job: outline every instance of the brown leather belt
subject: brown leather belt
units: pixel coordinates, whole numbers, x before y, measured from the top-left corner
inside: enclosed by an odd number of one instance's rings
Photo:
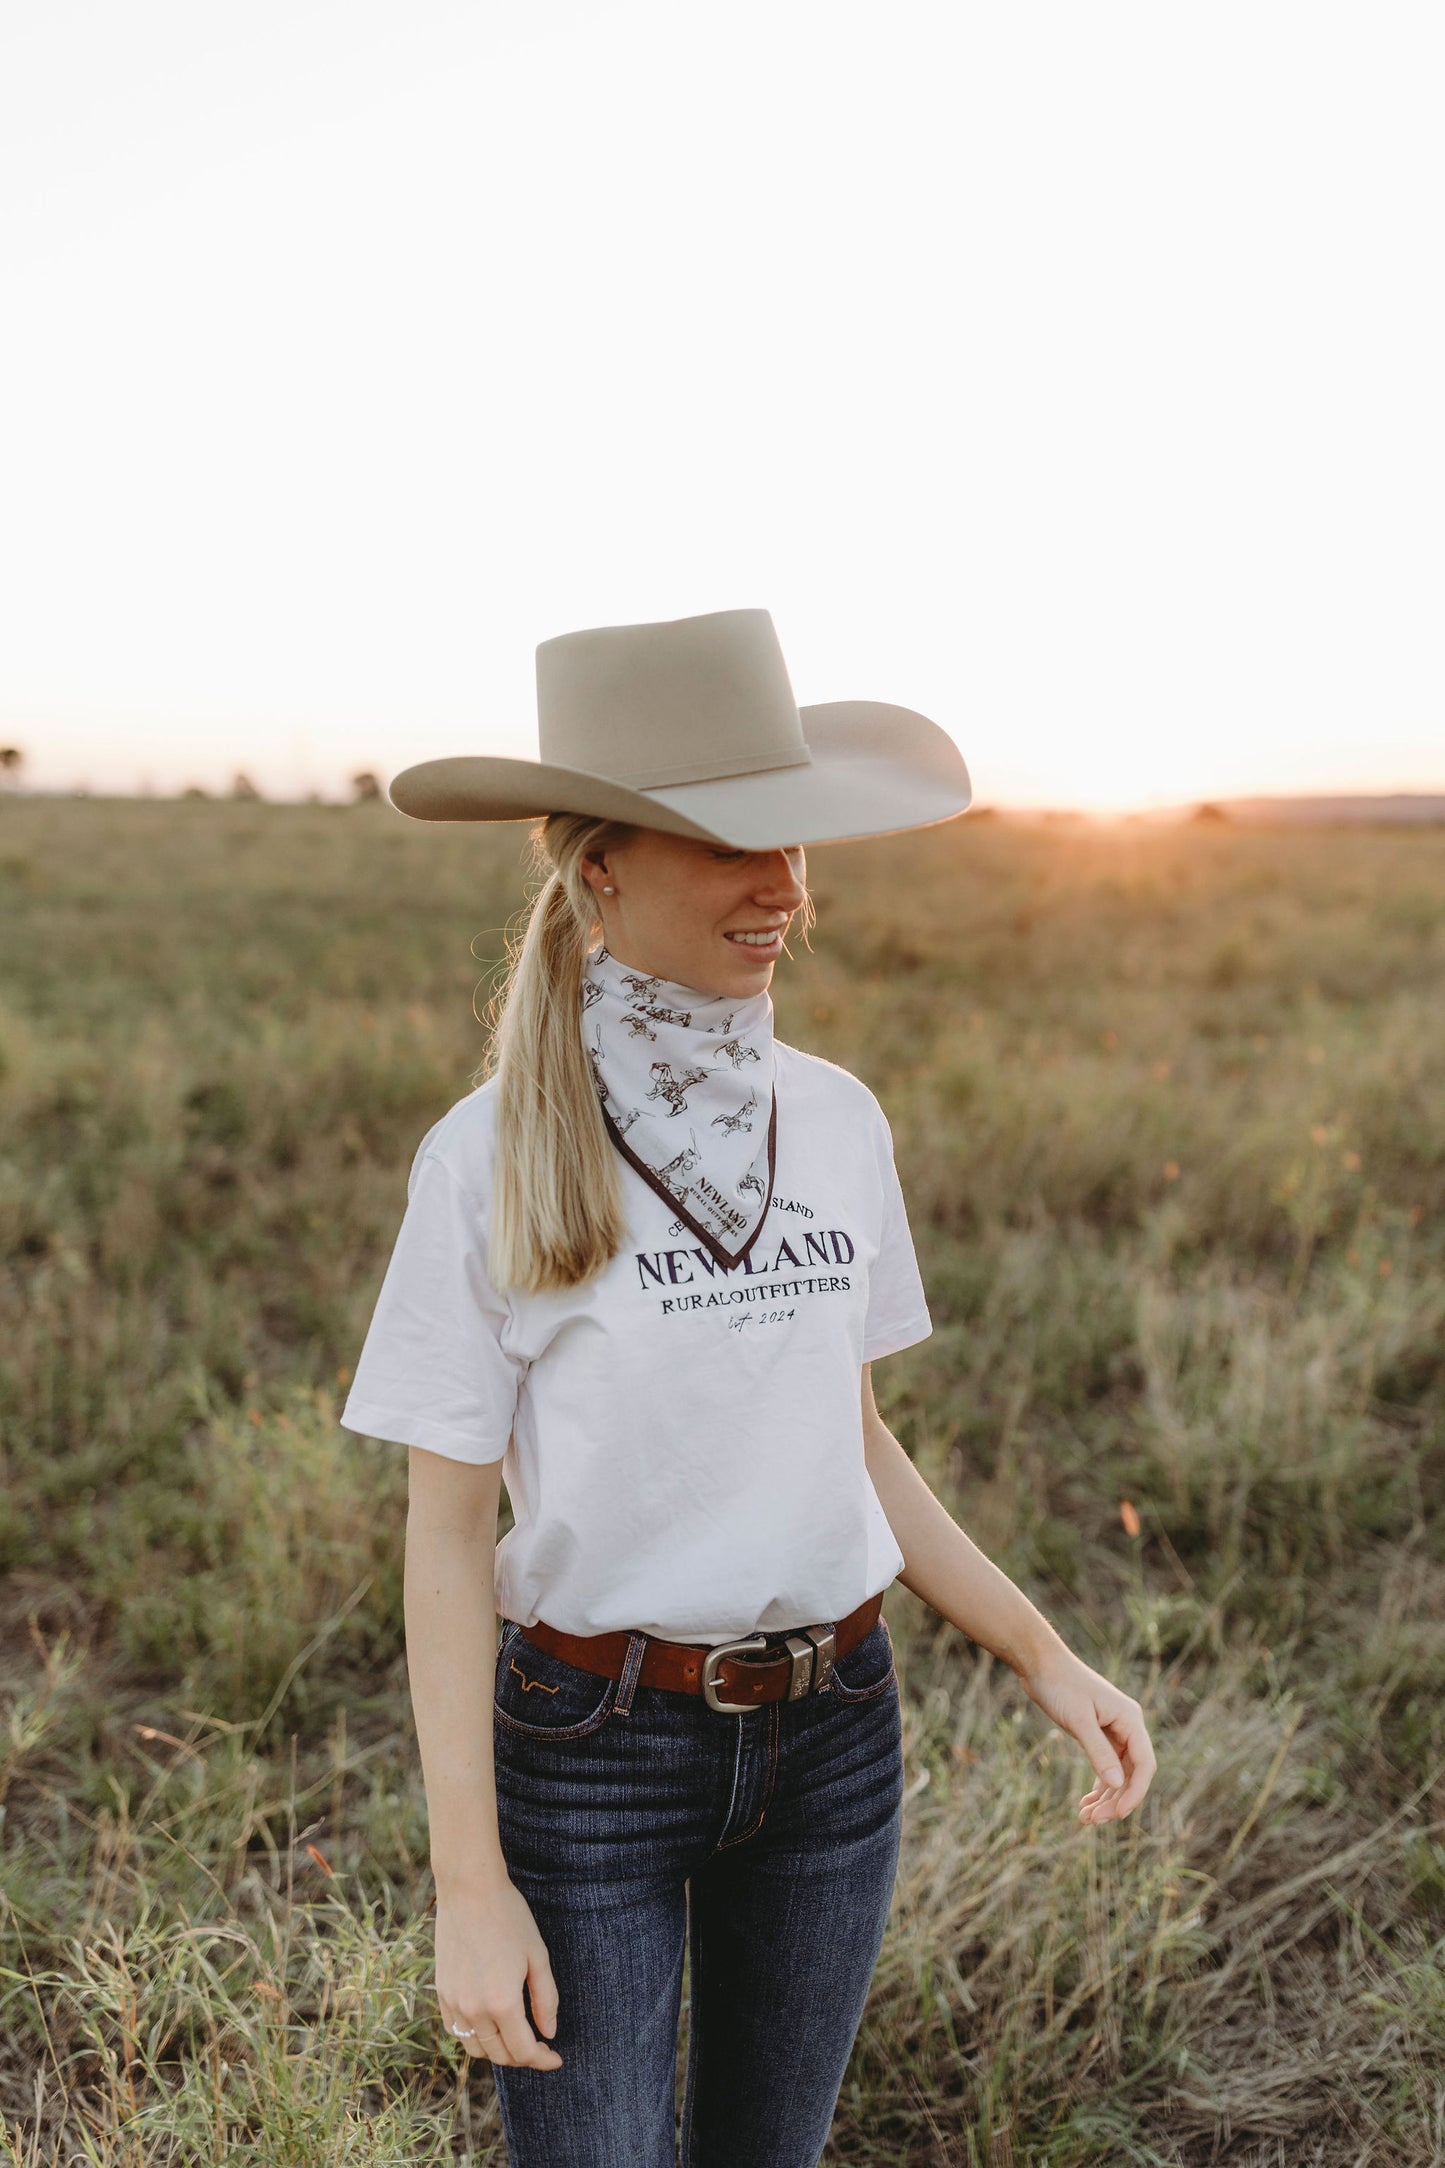
[[[770,1701],[798,1699],[828,1687],[834,1663],[871,1633],[882,1611],[881,1590],[839,1621],[790,1631],[761,1632],[713,1646],[648,1638],[636,1684],[704,1695],[709,1706],[721,1713],[750,1710]],[[566,1662],[603,1677],[620,1678],[632,1638],[628,1629],[582,1637],[539,1622],[518,1628],[523,1637]],[[736,1652],[770,1648],[775,1652],[766,1658],[747,1658]]]

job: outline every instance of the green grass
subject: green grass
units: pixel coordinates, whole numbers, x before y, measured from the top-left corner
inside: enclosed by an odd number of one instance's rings
[[[826,2157],[871,2168],[1234,2162],[1424,2168],[1445,2158],[1445,832],[1096,829],[973,820],[809,853],[819,925],[774,974],[779,1034],[863,1075],[889,1112],[936,1333],[875,1373],[882,1412],[955,1514],[1088,1660],[1143,1701],[1160,1764],[1150,1796],[1122,1825],[1076,1825],[1088,1767],[999,1665],[896,1584],[887,1601],[903,1676],[908,1808],[895,1911]],[[0,2160],[102,2164],[503,2162],[489,2065],[462,2069],[433,2015],[425,1810],[406,1701],[401,1596],[406,1453],[344,1434],[336,1421],[424,1129],[469,1086],[504,928],[524,903],[524,829],[423,828],[385,809],[10,798],[0,804],[0,1967]]]

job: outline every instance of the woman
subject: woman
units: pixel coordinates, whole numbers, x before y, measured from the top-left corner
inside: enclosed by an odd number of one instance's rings
[[[869,1365],[932,1331],[880,1103],[850,1072],[775,1040],[769,984],[788,927],[809,914],[803,844],[931,825],[967,808],[968,773],[947,734],[911,711],[858,701],[797,709],[768,612],[743,610],[568,634],[537,649],[541,761],[473,757],[422,763],[391,785],[400,809],[424,819],[530,819],[545,880],[511,964],[485,1080],[430,1129],[413,1162],[406,1211],[342,1419],[353,1430],[410,1446],[405,1602],[409,1674],[429,1810],[439,2005],[452,2034],[492,2062],[513,2168],[671,2168],[684,1949],[690,1951],[690,2021],[681,2146],[686,2168],[813,2168],[824,2146],[885,1930],[896,1868],[903,1787],[898,1687],[881,1594],[895,1577],[1015,1670],[1033,1700],[1084,1748],[1098,1779],[1078,1807],[1083,1822],[1117,1819],[1144,1797],[1155,1765],[1138,1703],[1085,1665],[942,1508],[875,1411]],[[503,1474],[515,1525],[495,1543]]]

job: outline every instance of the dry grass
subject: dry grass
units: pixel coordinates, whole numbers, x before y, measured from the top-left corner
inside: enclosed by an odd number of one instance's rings
[[[1086,1768],[999,1666],[896,1586],[887,1600],[904,1679],[908,1820],[893,1919],[827,2158],[878,2168],[1230,2163],[1420,2168],[1445,2162],[1445,1027],[1445,833],[1050,830],[991,820],[809,854],[820,924],[774,983],[780,1033],[863,1074],[889,1110],[937,1331],[876,1373],[883,1412],[957,1515],[1089,1660],[1144,1701],[1161,1764],[1150,1798],[1124,1824],[1081,1830],[1071,1814]],[[502,2162],[489,2068],[458,2066],[432,2015],[424,1809],[404,1694],[400,1581],[405,1454],[343,1434],[335,1421],[424,1128],[467,1087],[502,926],[520,905],[523,831],[423,830],[376,806],[350,809],[12,799],[0,804],[0,1567],[0,2010],[0,2160],[102,2164]]]

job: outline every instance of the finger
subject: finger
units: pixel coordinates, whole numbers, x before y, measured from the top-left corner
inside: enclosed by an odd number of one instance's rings
[[[472,2059],[494,2059],[500,2044],[500,2037],[496,2027],[483,2016],[474,2020],[475,2030],[467,2037],[461,2040],[460,2044]]]
[[[1098,1781],[1079,1801],[1079,1811],[1085,1819],[1100,1819],[1118,1809],[1120,1802],[1128,1796],[1128,1785],[1131,1779],[1126,1761],[1123,1783],[1115,1784]]]
[[[526,1982],[534,2022],[538,2030],[549,2040],[555,2035],[559,2005],[559,1995],[546,1949],[539,1944],[532,1954],[527,1971]]]
[[[1078,1819],[1082,1825],[1092,1827],[1119,1818],[1120,1810],[1115,1800],[1104,1800],[1090,1807],[1081,1808]]]
[[[1128,1777],[1119,1802],[1124,1812],[1137,1803],[1147,1791],[1158,1766],[1141,1710],[1136,1705],[1110,1721],[1106,1728],[1113,1732],[1121,1747],[1121,1756]]]
[[[1134,1721],[1123,1713],[1104,1719],[1100,1729],[1101,1743],[1095,1766],[1102,1787],[1117,1792],[1123,1790],[1132,1780],[1136,1768],[1137,1738]]]
[[[1124,1789],[1095,1790],[1080,1801],[1079,1814],[1082,1821],[1093,1823],[1125,1817],[1147,1792],[1151,1774],[1149,1770],[1140,1770],[1133,1773]]]
[[[442,2010],[447,2033],[467,2055],[473,2057],[487,2054],[487,2042],[496,2038],[495,2028],[484,2014],[467,2013],[458,2008]]]
[[[1087,1722],[1082,1725],[1078,1736],[1098,1779],[1097,1789],[1122,1788],[1126,1780],[1126,1773],[1120,1761],[1113,1744],[1097,1722]]]
[[[495,2020],[499,2025],[509,2060],[519,2065],[542,2069],[559,2067],[562,2057],[547,2041],[538,2037],[526,2013],[519,1990],[515,2003],[505,2013],[495,2014]]]
[[[445,2024],[471,2057],[486,2057],[492,2061],[548,2069],[560,2067],[561,2054],[535,2032],[522,1992],[533,1972],[530,1966],[514,1991],[503,1986],[495,1996],[466,2010],[446,2003],[441,2009]],[[539,1996],[550,1992],[550,2016],[555,2030],[556,1988],[543,1950],[541,1954],[546,1976],[539,1982]],[[462,2027],[461,2035],[455,2034],[455,2026]]]
[[[1119,1772],[1117,1778],[1110,1779],[1101,1774],[1085,1796],[1091,1802],[1116,1800],[1124,1794],[1133,1780],[1134,1771],[1128,1755],[1122,1757],[1122,1767],[1115,1765]]]
[[[1140,1754],[1150,1752],[1148,1733],[1142,1709],[1136,1702],[1131,1702],[1122,1710],[1112,1715],[1104,1721],[1103,1728],[1120,1751],[1137,1758]]]
[[[1124,1785],[1124,1770],[1120,1764],[1120,1751],[1107,1735],[1092,1706],[1080,1710],[1076,1721],[1070,1721],[1068,1729],[1090,1760],[1097,1780],[1096,1791],[1107,1791],[1108,1787]]]

